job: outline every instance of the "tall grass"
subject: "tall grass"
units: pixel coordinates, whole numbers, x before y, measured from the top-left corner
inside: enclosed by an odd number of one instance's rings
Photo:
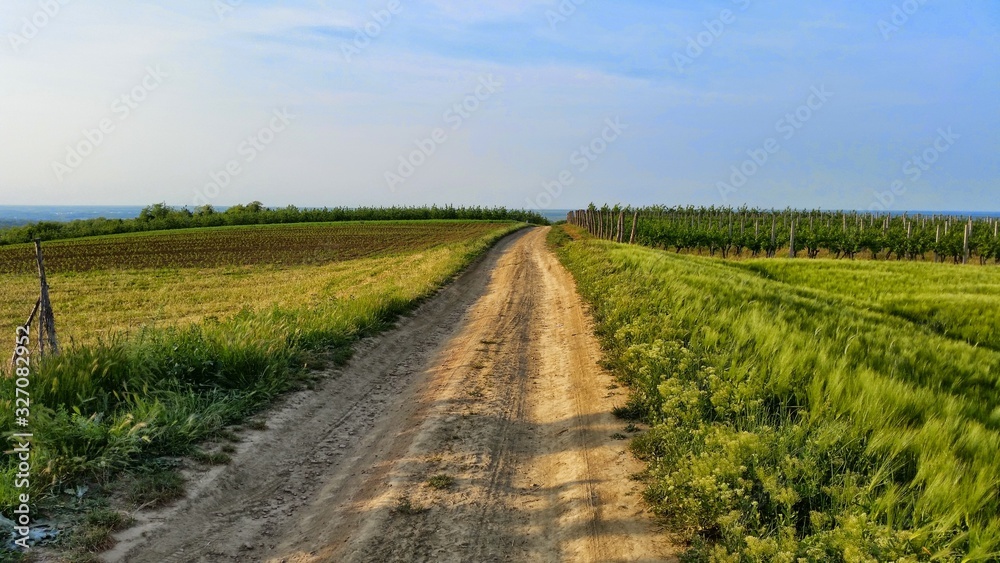
[[[799,285],[782,282],[774,272],[691,256],[586,239],[557,242],[562,259],[578,279],[581,292],[591,302],[610,364],[635,390],[623,413],[644,417],[654,428],[632,445],[649,464],[650,483],[645,496],[676,532],[691,541],[690,559],[727,561],[818,560],[991,560],[1000,557],[1000,459],[996,454],[1000,441],[1000,353],[931,328],[927,320],[900,316],[862,296],[882,263],[854,264],[851,268],[871,268],[872,276],[860,276],[855,286],[831,279],[837,272],[798,275]],[[908,264],[913,284],[936,272],[934,265]]]
[[[298,295],[283,295],[293,306],[276,303],[264,308],[244,307],[228,315],[210,316],[198,322],[143,328],[127,334],[123,327],[98,340],[68,346],[61,355],[46,360],[36,367],[32,383],[33,499],[59,491],[78,481],[107,479],[154,456],[181,455],[192,451],[194,444],[255,411],[292,386],[304,367],[320,353],[330,359],[345,358],[354,340],[380,330],[428,296],[502,236],[520,227],[511,223],[470,240],[399,255],[352,261],[350,270],[327,276],[329,267],[312,267],[320,290],[303,301]],[[249,270],[240,282],[246,289],[260,283],[262,292],[294,291],[300,286],[267,285],[274,272],[263,268],[258,275]],[[0,497],[7,516],[15,502],[14,468],[8,459],[0,479]],[[0,411],[11,413],[14,394],[11,378],[0,379]],[[220,288],[231,281],[226,270],[197,272],[198,277],[215,276],[214,284]],[[13,432],[13,420],[3,417],[3,432]],[[88,275],[103,276],[99,272],[78,275],[84,284]],[[153,294],[171,288],[156,286]],[[295,272],[308,278],[309,271]]]

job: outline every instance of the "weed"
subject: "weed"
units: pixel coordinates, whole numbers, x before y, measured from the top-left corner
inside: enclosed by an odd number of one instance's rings
[[[155,507],[163,505],[182,497],[184,493],[184,481],[181,475],[175,470],[159,470],[137,475],[128,488],[127,499],[135,505]]]
[[[234,443],[238,443],[242,441],[241,437],[231,430],[227,429],[221,429],[216,435],[220,438]]]
[[[404,515],[418,515],[427,512],[429,508],[414,504],[409,497],[402,497],[398,499],[397,504],[394,510],[396,513]]]
[[[202,450],[197,450],[191,454],[192,459],[201,463],[212,465],[222,465],[227,464],[231,461],[231,457],[224,452],[206,452]]]
[[[637,396],[633,395],[628,400],[624,406],[617,406],[612,409],[612,413],[617,417],[624,420],[639,421],[643,419],[647,413],[647,408]]]
[[[435,489],[442,490],[449,489],[453,487],[455,483],[455,479],[451,476],[444,474],[439,474],[430,478],[427,483],[427,485]]]
[[[265,431],[268,427],[265,419],[260,418],[250,419],[246,424],[247,428],[258,431]]]
[[[111,534],[129,526],[134,521],[131,517],[114,510],[103,508],[94,510],[88,513],[81,524],[72,531],[69,542],[71,548],[87,553],[94,553],[106,550],[115,544]],[[82,554],[77,554],[76,561],[86,557]]]

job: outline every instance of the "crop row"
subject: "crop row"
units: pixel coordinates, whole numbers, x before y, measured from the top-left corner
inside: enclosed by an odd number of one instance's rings
[[[365,222],[211,228],[205,229],[132,234],[45,243],[46,268],[51,272],[79,272],[101,270],[241,266],[264,264],[286,266],[304,264],[319,264],[429,248],[436,245],[461,242],[481,236],[502,226],[498,223],[480,222]],[[14,245],[0,248],[0,272],[29,273],[36,269],[33,245]]]

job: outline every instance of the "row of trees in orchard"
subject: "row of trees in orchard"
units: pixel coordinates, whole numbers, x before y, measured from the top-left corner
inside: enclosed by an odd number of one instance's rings
[[[777,255],[817,257],[822,254],[838,258],[855,258],[861,256],[879,259],[952,261],[956,263],[966,263],[978,259],[980,263],[1000,262],[1000,221],[993,217],[961,217],[948,215],[902,214],[844,211],[771,210],[719,207],[675,207],[657,206],[638,208],[605,205],[599,208],[592,204],[588,209],[568,213],[567,222],[583,227],[596,237],[659,248],[723,256],[773,257]]]

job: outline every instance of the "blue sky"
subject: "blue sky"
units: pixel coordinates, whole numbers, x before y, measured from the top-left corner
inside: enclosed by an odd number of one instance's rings
[[[1000,3],[879,0],[849,3],[724,0],[705,2],[558,0],[287,2],[204,0],[111,2],[98,0],[8,0],[0,8],[0,204],[228,204],[257,200],[274,206],[464,204],[567,208],[602,202],[920,210],[1000,210],[1000,63]]]

